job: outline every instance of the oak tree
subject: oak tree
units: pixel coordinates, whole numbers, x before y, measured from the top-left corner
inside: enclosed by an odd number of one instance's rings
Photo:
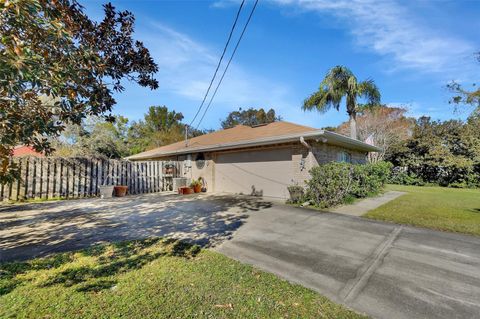
[[[118,11],[110,4],[104,5],[105,17],[98,22],[92,20],[85,14],[82,6],[76,0],[9,0],[0,2],[0,182],[5,183],[16,177],[16,167],[10,163],[13,148],[19,144],[31,145],[37,150],[49,154],[52,150],[49,137],[56,136],[61,133],[66,124],[80,124],[85,117],[99,115],[111,119],[109,113],[115,104],[113,93],[123,91],[122,81],[127,80],[133,81],[142,86],[155,89],[159,86],[154,76],[158,69],[149,52],[142,42],[133,39],[134,25],[134,15],[127,11]]]
[[[271,123],[276,121],[280,121],[281,117],[276,114],[275,110],[271,108],[270,110],[266,111],[262,108],[257,109],[255,108],[249,108],[245,110],[239,107],[238,111],[234,111],[229,113],[225,119],[221,121],[221,125],[223,129],[231,128],[239,124],[248,126],[252,126]]]

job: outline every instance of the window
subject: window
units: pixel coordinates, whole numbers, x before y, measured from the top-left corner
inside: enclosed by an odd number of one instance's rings
[[[340,162],[352,163],[352,158],[350,153],[343,151],[341,152],[339,152],[338,155],[337,161]]]

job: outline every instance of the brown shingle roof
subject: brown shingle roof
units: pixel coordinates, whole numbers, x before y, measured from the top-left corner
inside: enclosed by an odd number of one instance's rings
[[[318,131],[318,129],[283,121],[279,121],[268,124],[253,127],[242,125],[238,125],[232,128],[218,131],[189,139],[187,148],[184,141],[182,141],[157,148],[131,156],[128,159],[143,159],[156,157],[181,151],[196,150],[211,147],[216,145],[246,141],[252,141],[264,138],[272,138],[278,136],[283,136],[291,134],[297,134]]]

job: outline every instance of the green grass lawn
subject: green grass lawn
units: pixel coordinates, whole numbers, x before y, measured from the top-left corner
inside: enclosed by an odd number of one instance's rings
[[[386,190],[394,190],[407,192],[407,194],[400,197],[365,214],[364,217],[380,220],[412,225],[447,231],[457,232],[475,235],[480,235],[480,190],[474,189],[460,189],[437,187],[428,187],[388,185]]]
[[[110,245],[97,246],[81,251],[54,255],[50,257],[19,263],[0,264],[0,318],[189,318],[365,318],[308,289],[290,283],[270,274],[232,260],[220,254],[176,241],[164,239],[150,239]]]

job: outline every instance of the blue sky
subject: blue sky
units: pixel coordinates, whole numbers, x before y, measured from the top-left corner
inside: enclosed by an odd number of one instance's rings
[[[412,116],[428,115],[435,119],[466,118],[468,111],[456,113],[448,102],[450,94],[445,88],[446,83],[455,80],[468,85],[479,80],[480,64],[474,60],[474,53],[480,51],[480,1],[369,1],[327,0],[309,1],[281,0],[273,1],[261,0],[257,9],[217,95],[200,128],[219,128],[220,120],[233,110],[250,107],[274,108],[285,120],[315,127],[334,126],[348,119],[343,109],[322,114],[302,112],[302,100],[315,90],[328,69],[336,65],[344,65],[350,68],[360,80],[371,78],[376,82],[382,92],[382,103],[407,106]],[[160,68],[157,77],[161,88],[154,91],[131,84],[126,85],[126,91],[116,96],[117,104],[113,112],[134,120],[141,119],[150,105],[165,105],[184,114],[186,122],[190,122],[200,104],[222,50],[240,1],[139,1],[112,1],[116,8],[133,12],[136,18],[136,38],[144,42]],[[82,2],[91,18],[101,18],[101,1],[84,1]],[[242,27],[253,2],[248,0],[239,21]]]

